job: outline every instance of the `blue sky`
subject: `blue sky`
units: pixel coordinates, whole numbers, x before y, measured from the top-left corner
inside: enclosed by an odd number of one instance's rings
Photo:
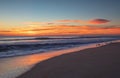
[[[50,21],[54,20],[71,19],[78,19],[87,20],[97,18],[102,18],[109,19],[115,21],[119,21],[120,19],[120,0],[0,0],[0,10],[1,14],[0,15],[0,19],[1,21],[10,22],[16,22],[33,21]]]
[[[14,35],[12,36],[23,35],[35,36],[44,35],[58,35],[83,34],[120,34],[120,10],[120,0],[0,0],[0,35]],[[74,27],[71,27],[71,25],[73,26],[74,24]]]

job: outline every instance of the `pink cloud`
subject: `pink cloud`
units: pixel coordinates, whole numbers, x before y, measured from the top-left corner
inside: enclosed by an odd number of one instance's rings
[[[87,20],[72,20],[68,19],[66,20],[58,20],[55,22],[62,23],[74,23],[87,24],[104,24],[110,22],[110,20],[104,19],[99,19]]]
[[[110,22],[110,20],[104,19],[100,19],[86,20],[74,20],[70,19],[67,19],[63,20],[57,20],[49,22],[26,22],[23,24],[35,26],[41,26],[39,25],[44,26],[42,25],[46,26],[57,25],[62,25],[60,24],[65,25],[71,24],[72,26],[72,24],[75,25],[76,24],[77,25],[81,24],[79,25],[85,25],[98,24],[104,24]]]
[[[92,19],[94,20],[90,20],[89,23],[94,24],[102,24],[110,22],[110,20],[104,19]]]
[[[80,20],[72,20],[66,19],[68,20],[58,20],[55,22],[67,23],[80,23],[84,21]]]

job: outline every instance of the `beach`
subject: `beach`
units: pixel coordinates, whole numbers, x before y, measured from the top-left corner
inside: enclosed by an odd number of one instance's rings
[[[0,78],[15,78],[24,73],[27,71],[28,71],[38,63],[51,58],[53,57],[60,56],[60,55],[74,52],[89,48],[93,48],[98,47],[100,46],[96,46],[99,44],[97,43],[93,44],[87,44],[80,46],[67,49],[60,50],[56,51],[51,51],[43,53],[34,54],[21,56],[10,57],[6,58],[1,58],[0,61]],[[100,42],[101,46],[106,45],[105,43],[101,43]],[[118,40],[117,42],[119,42]]]
[[[59,56],[53,57],[49,59],[42,61],[36,64],[32,69],[21,75],[16,78],[119,78],[120,76],[120,60],[120,42],[118,43],[113,43],[106,45],[94,48],[90,48],[83,50],[70,53],[66,54],[63,54]]]

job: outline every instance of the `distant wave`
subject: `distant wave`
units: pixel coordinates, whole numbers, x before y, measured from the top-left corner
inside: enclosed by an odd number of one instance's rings
[[[16,38],[18,37],[14,38],[8,38],[10,37],[6,38],[0,38],[0,41],[12,41],[25,40],[43,40],[56,39],[74,39],[87,38],[120,38],[120,36],[77,36],[73,37],[20,37]]]

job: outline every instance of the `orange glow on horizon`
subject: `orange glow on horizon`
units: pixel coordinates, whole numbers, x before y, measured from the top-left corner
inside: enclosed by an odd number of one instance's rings
[[[27,27],[29,28],[25,27],[28,29],[20,28],[19,29],[17,28],[15,29],[14,27],[14,30],[9,30],[7,31],[0,29],[0,35],[7,36],[34,36],[49,35],[83,35],[88,34],[86,35],[91,34],[116,34],[120,35],[120,27],[111,27],[105,28],[107,27],[92,26],[73,26],[65,25],[62,25],[58,26],[44,26],[30,27],[31,28]]]

